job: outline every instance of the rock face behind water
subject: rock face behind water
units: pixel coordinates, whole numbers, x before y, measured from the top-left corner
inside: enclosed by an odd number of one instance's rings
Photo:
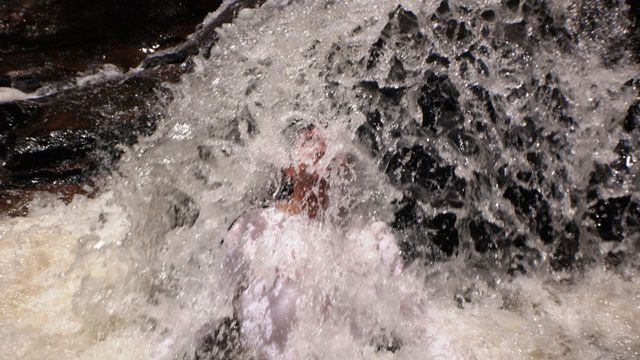
[[[113,1],[99,0],[88,2],[75,0],[33,1],[20,1],[10,0],[0,5],[0,19],[4,25],[0,30],[0,44],[5,44],[0,49],[0,78],[4,86],[10,86],[28,93],[48,84],[74,80],[78,73],[92,72],[104,64],[111,64],[125,70],[136,66],[150,53],[177,45],[185,41],[187,36],[192,33],[207,13],[216,9],[222,1],[191,0],[178,2],[162,0]]]
[[[622,244],[633,249],[638,240],[637,235],[639,198],[636,178],[638,171],[640,111],[636,99],[628,108],[616,109],[616,118],[611,119],[610,132],[617,140],[607,149],[617,156],[613,162],[590,161],[590,181],[583,181],[571,176],[578,133],[587,127],[570,84],[562,81],[554,69],[539,71],[536,64],[547,50],[567,59],[580,58],[579,46],[588,46],[604,67],[638,66],[637,39],[638,9],[635,4],[583,2],[577,11],[580,18],[569,24],[568,16],[544,1],[504,1],[498,5],[472,7],[445,0],[430,14],[418,15],[399,6],[391,13],[377,41],[371,45],[361,88],[363,102],[360,107],[367,120],[356,130],[355,137],[376,158],[389,179],[405,195],[396,204],[395,219],[391,225],[404,235],[402,247],[406,261],[432,261],[463,252],[479,263],[494,262],[509,272],[524,272],[543,263],[556,270],[577,266],[593,260],[599,242]],[[631,76],[617,91],[637,98],[639,78]],[[418,107],[421,117],[415,118],[409,109]],[[627,10],[623,15],[615,11],[617,5]]]
[[[133,145],[139,136],[151,134],[159,117],[157,104],[166,98],[167,92],[163,84],[178,81],[180,75],[191,70],[190,57],[209,50],[216,40],[215,29],[234,18],[240,8],[258,6],[259,0],[242,0],[232,3],[213,20],[196,28],[206,14],[220,6],[221,1],[190,0],[177,2],[162,0],[110,1],[99,0],[88,3],[72,0],[36,1],[11,1],[0,4],[0,87],[10,87],[37,95],[29,99],[0,103],[0,213],[21,214],[27,210],[24,206],[33,191],[44,190],[55,192],[69,198],[78,192],[86,192],[93,176],[114,166],[122,150],[117,145]],[[98,76],[77,80],[92,73]]]

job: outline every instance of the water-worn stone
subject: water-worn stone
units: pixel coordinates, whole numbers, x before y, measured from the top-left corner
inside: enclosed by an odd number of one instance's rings
[[[381,133],[382,125],[380,112],[377,111],[366,114],[366,122],[357,128],[356,134],[360,142],[370,151],[371,155],[375,156],[379,154],[380,150],[380,141],[379,137]]]
[[[379,77],[368,67],[362,71],[366,80],[357,86],[368,89],[358,104],[367,120],[356,130],[357,137],[404,196],[394,206],[395,218],[391,225],[402,234],[401,246],[406,259],[435,259],[461,246],[474,248],[473,261],[501,261],[509,274],[523,273],[543,262],[554,272],[593,261],[582,257],[597,256],[582,250],[582,240],[593,238],[584,232],[625,239],[633,235],[638,223],[633,197],[622,213],[588,231],[582,226],[584,209],[588,209],[586,218],[609,213],[601,202],[613,193],[635,188],[637,140],[632,136],[640,125],[640,106],[636,99],[621,117],[611,119],[611,124],[619,123],[626,134],[611,133],[618,138],[610,150],[616,157],[607,163],[595,162],[588,183],[576,183],[571,176],[577,169],[569,160],[575,155],[575,134],[588,126],[580,116],[579,100],[567,79],[553,71],[538,68],[535,59],[540,48],[580,59],[578,41],[607,44],[601,56],[603,67],[614,67],[629,55],[630,45],[625,32],[606,32],[614,26],[631,26],[618,16],[612,5],[584,2],[575,9],[583,16],[574,20],[545,0],[505,0],[489,6],[463,5],[450,1],[438,1],[428,19],[411,20],[411,36],[402,35],[393,12],[380,36],[371,46],[368,59],[384,70]],[[455,215],[457,220],[448,222],[458,235],[459,245],[441,248],[447,241],[435,244],[435,231],[429,227],[434,218],[445,219],[444,214]],[[627,96],[629,91],[637,91],[638,81],[632,79],[610,94],[611,98]],[[489,211],[491,222],[479,215],[466,215],[467,205],[483,204],[483,214]],[[606,104],[594,102],[594,111],[598,112]],[[577,211],[566,212],[566,205]],[[539,240],[545,250],[539,251]]]
[[[502,196],[511,202],[514,207],[516,213],[522,217],[534,230],[540,237],[544,243],[551,243],[554,239],[554,230],[552,224],[552,218],[549,206],[541,193],[534,189],[527,189],[518,185],[512,184],[507,187]]]
[[[481,18],[486,21],[491,21],[495,20],[496,16],[495,11],[491,10],[492,9],[488,9],[481,12]]]
[[[410,189],[413,193],[424,201],[428,201],[434,206],[446,206],[461,207],[466,191],[466,182],[455,175],[453,166],[439,165],[439,160],[432,155],[434,152],[421,145],[414,145],[410,147],[404,147],[392,153],[387,153],[383,160],[386,165],[385,171],[392,183]]]
[[[628,109],[626,117],[624,118],[623,127],[626,132],[630,133],[636,129],[640,128],[640,100],[636,100]]]
[[[598,235],[605,241],[610,241],[619,242],[624,239],[625,231],[624,227],[625,215],[630,202],[630,196],[624,196],[618,197],[598,200],[590,209],[589,216],[594,223]]]
[[[94,0],[89,3],[76,0],[61,0],[20,2],[11,0],[0,5],[0,22],[4,23],[0,31],[0,61],[0,75],[7,79],[10,86],[28,92],[43,86],[65,81],[73,81],[77,73],[94,72],[107,62],[125,70],[138,65],[150,53],[163,50],[184,42],[207,13],[220,6],[221,1],[188,0],[177,3],[164,0],[138,0],[114,2],[109,0]]]
[[[371,69],[378,66],[381,60],[392,46],[399,43],[404,44],[414,43],[421,41],[423,37],[420,31],[417,16],[412,12],[405,9],[399,5],[396,9],[389,14],[389,19],[382,31],[379,38],[370,48],[367,63],[367,69]]]
[[[192,227],[199,217],[200,211],[194,199],[183,192],[177,191],[169,196],[167,199],[169,202],[169,208],[167,212],[169,217],[170,226],[171,230],[180,227]]]
[[[420,94],[418,98],[418,103],[422,112],[423,120],[422,125],[437,134],[450,130],[461,124],[464,120],[458,100],[460,93],[451,82],[447,75],[438,75],[431,71],[427,71],[425,83],[420,90]]]
[[[14,140],[9,149],[6,163],[6,167],[11,170],[20,170],[41,168],[58,162],[80,157],[95,149],[96,145],[95,139],[90,132],[86,130],[67,129],[65,130],[55,130],[41,136],[31,137],[20,137]]]
[[[475,218],[469,222],[469,231],[475,250],[482,253],[492,250],[498,250],[501,237],[504,230],[497,225],[480,218]]]
[[[49,190],[72,194],[82,188],[82,183],[91,183],[91,177],[103,170],[112,168],[122,152],[118,144],[133,145],[140,135],[148,135],[153,132],[159,116],[155,105],[168,96],[164,83],[176,82],[182,74],[191,70],[189,58],[201,51],[207,52],[217,39],[216,29],[234,18],[240,9],[261,4],[263,0],[240,0],[232,3],[214,19],[199,28],[193,36],[187,37],[206,13],[218,7],[220,1],[206,2],[190,0],[175,4],[160,0],[136,0],[132,2],[114,4],[100,0],[86,6],[74,0],[56,0],[49,2],[12,2],[0,4],[0,22],[8,19],[0,29],[0,42],[7,45],[0,48],[0,79],[2,84],[29,91],[47,85],[47,95],[32,99],[0,103],[0,173],[0,197],[15,199],[4,204],[0,212],[23,214],[22,210],[14,210],[12,204],[23,204],[16,196],[30,197],[30,191]],[[142,65],[142,70],[126,74],[118,74],[84,83],[75,81],[79,72],[93,71],[107,61],[124,69],[140,64],[141,60],[155,52]],[[240,109],[236,123],[248,137],[257,131],[249,113]],[[64,83],[64,91],[58,91],[57,84]],[[127,12],[118,10],[127,5]]]
[[[223,360],[235,358],[242,354],[245,351],[241,342],[241,329],[240,322],[233,318],[225,317],[219,321],[217,325],[212,330],[202,337],[196,347],[193,357],[194,360]]]
[[[396,204],[397,209],[395,213],[395,218],[391,225],[405,234],[404,238],[400,244],[403,258],[406,262],[411,262],[419,258],[428,258],[437,259],[443,256],[452,256],[457,250],[460,243],[459,235],[456,224],[457,217],[454,213],[448,212],[439,213],[432,217],[428,217],[419,203],[415,201],[415,196],[408,194]]]
[[[453,255],[459,245],[459,235],[456,226],[457,216],[453,213],[443,213],[437,215],[429,221],[427,227],[435,232],[431,236],[431,241],[439,247],[439,249],[449,256]]]
[[[565,226],[564,231],[560,234],[561,238],[552,256],[551,265],[555,270],[559,270],[568,268],[575,264],[577,254],[580,249],[580,239],[581,233],[580,228],[576,222],[570,222]]]

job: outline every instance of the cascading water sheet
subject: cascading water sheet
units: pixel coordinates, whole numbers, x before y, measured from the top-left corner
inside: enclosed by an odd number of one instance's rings
[[[162,118],[155,133],[127,149],[119,165],[92,199],[78,196],[68,205],[42,194],[25,218],[0,218],[0,357],[28,359],[336,359],[640,359],[640,289],[637,251],[640,231],[639,148],[638,66],[627,49],[613,55],[610,44],[625,32],[626,19],[611,9],[578,1],[350,1],[267,1],[260,9],[243,9],[233,23],[218,30],[219,40],[208,55],[193,58],[195,70],[172,87],[172,96],[156,109]],[[300,169],[299,136],[312,127],[323,138],[322,154]],[[289,167],[303,190],[292,211],[297,185],[286,182]]]

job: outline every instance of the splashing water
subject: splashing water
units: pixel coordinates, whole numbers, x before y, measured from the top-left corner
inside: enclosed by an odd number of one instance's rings
[[[539,189],[556,184],[560,193],[586,187],[594,161],[613,163],[618,155],[612,150],[623,135],[620,125],[602,119],[621,119],[633,99],[633,91],[624,85],[639,69],[624,54],[615,64],[604,64],[599,57],[605,42],[596,34],[568,47],[539,39],[533,55],[517,34],[540,31],[529,24],[519,31],[526,10],[497,12],[506,18],[505,32],[510,44],[473,55],[466,37],[484,32],[470,20],[484,9],[502,9],[500,1],[461,1],[443,9],[440,2],[390,1],[353,0],[349,1],[284,2],[268,1],[258,10],[242,10],[234,23],[219,30],[220,39],[208,58],[195,58],[195,70],[173,87],[173,97],[157,110],[164,115],[157,131],[126,152],[118,171],[102,183],[100,194],[91,199],[78,196],[68,206],[42,195],[27,217],[0,220],[0,357],[28,359],[203,359],[246,358],[329,359],[640,359],[640,286],[638,279],[637,233],[626,229],[627,240],[613,243],[597,241],[585,220],[577,224],[582,234],[580,250],[570,255],[585,263],[565,268],[554,267],[556,239],[565,238],[565,217],[583,216],[588,205],[567,197],[537,196],[519,212],[516,195],[528,194],[521,185],[482,185],[479,173],[497,174],[502,163],[510,160],[521,184],[534,152],[545,156]],[[281,171],[294,163],[291,124],[316,125],[326,140],[326,153],[317,166],[328,169],[332,159],[344,159],[347,175],[328,170],[328,208],[314,220],[273,208],[282,189]],[[268,331],[251,329],[275,324],[260,311],[250,319],[233,309],[243,286],[262,293],[284,280],[287,273],[293,294],[272,301],[296,319],[287,323],[286,339],[271,347],[258,338]],[[267,224],[251,249],[243,249],[239,261],[251,269],[240,276],[229,268],[229,254],[245,240],[251,220],[234,240],[228,229],[252,216],[264,216]],[[433,180],[416,192],[420,209],[439,226],[398,226],[399,206],[423,176],[445,176],[445,181]],[[526,153],[502,144],[499,133],[514,139],[529,126],[523,115],[533,113],[544,129]],[[626,155],[629,181],[599,190],[612,197],[630,194],[632,203],[638,195],[636,150]],[[486,253],[475,243],[473,222],[464,226],[462,219],[480,212],[497,230],[489,235]],[[518,95],[501,103],[495,98],[528,91],[528,79],[542,79],[549,72],[554,78],[547,87],[550,94]],[[476,93],[494,95],[494,117],[511,120],[480,121],[485,105],[474,100]],[[549,16],[558,18],[578,10],[573,1],[548,5]],[[628,259],[616,268],[604,266],[603,253],[625,251]],[[450,43],[437,40],[453,23],[431,15],[453,13],[458,15]],[[526,233],[526,250],[499,245],[500,239]],[[456,227],[454,247],[447,247],[453,236],[440,235],[451,213]],[[438,166],[424,161],[411,168],[416,145]],[[415,233],[436,233],[427,247],[416,246]],[[460,133],[439,134],[450,122],[462,122]],[[263,295],[244,297],[245,307],[259,307]],[[369,143],[361,136],[378,115]],[[465,184],[461,200],[453,200],[456,184]],[[546,138],[556,134],[565,147],[555,147]],[[511,273],[514,258],[521,260],[522,272]],[[489,128],[469,135],[472,123]],[[421,168],[430,167],[438,175],[420,175]],[[539,224],[553,216],[551,231]],[[566,123],[555,120],[561,116],[574,118]],[[411,131],[424,125],[433,129]]]

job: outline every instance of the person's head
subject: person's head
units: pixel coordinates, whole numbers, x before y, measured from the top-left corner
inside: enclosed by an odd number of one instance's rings
[[[311,123],[304,124],[302,120],[295,120],[284,130],[284,134],[292,148],[291,152],[293,162],[301,164],[314,165],[325,155],[326,149],[326,144],[325,139],[321,131],[315,124]]]
[[[283,170],[283,182],[287,185],[282,189],[287,189],[286,201],[280,203],[279,208],[290,213],[297,213],[304,212],[311,218],[315,218],[320,212],[326,208],[328,201],[327,194],[328,184],[326,179],[322,178],[314,167],[325,154],[326,150],[326,143],[319,129],[312,124],[298,127],[291,135],[292,153],[293,163],[287,168]]]
[[[318,162],[325,154],[326,150],[326,143],[323,136],[318,128],[317,128],[312,124],[304,128],[302,132],[300,133],[299,138],[293,151],[301,158],[296,160],[303,162],[311,161],[313,165]]]

